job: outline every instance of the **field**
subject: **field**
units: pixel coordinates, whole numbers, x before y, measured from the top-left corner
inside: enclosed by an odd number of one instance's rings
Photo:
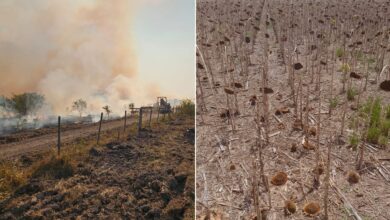
[[[390,64],[389,25],[390,1],[302,1],[266,1],[233,0],[227,1],[197,0],[197,73],[196,198],[197,219],[390,219],[390,149],[389,145],[390,105]]]
[[[157,218],[174,219],[194,219],[194,119],[190,117],[181,115],[172,115],[172,118],[160,118],[159,122],[152,118],[151,128],[144,124],[144,129],[138,134],[135,123],[135,119],[130,120],[124,136],[123,131],[123,120],[116,120],[103,123],[100,143],[96,146],[96,137],[97,125],[71,126],[63,132],[64,137],[63,148],[59,157],[55,148],[56,129],[43,130],[41,135],[30,135],[31,131],[25,131],[14,136],[25,138],[9,143],[6,148],[0,145],[0,152],[5,155],[0,164],[0,219],[97,219],[153,219]],[[31,149],[29,143],[36,145]],[[118,139],[118,130],[122,131]]]

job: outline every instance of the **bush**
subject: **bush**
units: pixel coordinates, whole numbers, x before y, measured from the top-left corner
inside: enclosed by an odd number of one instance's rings
[[[177,108],[179,114],[184,115],[190,116],[194,117],[195,115],[195,105],[191,100],[187,99],[186,99],[181,102],[181,103]]]

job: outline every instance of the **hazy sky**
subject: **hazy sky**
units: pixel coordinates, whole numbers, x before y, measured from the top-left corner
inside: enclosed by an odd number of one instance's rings
[[[134,39],[136,54],[138,61],[138,71],[139,77],[143,80],[152,80],[159,84],[162,92],[166,92],[168,96],[173,96],[194,98],[195,75],[194,71],[195,67],[194,55],[195,35],[195,0],[166,0],[164,1],[156,1],[153,3],[144,5],[136,12],[134,22]]]

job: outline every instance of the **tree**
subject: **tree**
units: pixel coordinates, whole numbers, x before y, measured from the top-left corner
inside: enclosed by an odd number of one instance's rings
[[[73,102],[72,109],[79,112],[79,115],[81,119],[82,114],[85,110],[87,107],[87,103],[86,101],[82,99],[78,99],[78,100]]]
[[[109,120],[109,116],[111,112],[110,107],[107,105],[102,108],[105,110],[105,111],[107,115],[107,116]]]
[[[134,103],[130,103],[128,106],[131,111],[134,107],[136,105]]]
[[[26,117],[26,116],[35,114],[38,110],[42,108],[45,99],[43,95],[36,93],[22,93],[24,94],[19,94],[15,95],[15,94],[10,98],[3,97],[0,106],[2,108],[7,112],[10,112],[14,114],[18,117]]]

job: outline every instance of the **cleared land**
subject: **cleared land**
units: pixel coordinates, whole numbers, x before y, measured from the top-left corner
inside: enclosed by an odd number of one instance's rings
[[[385,124],[387,107],[390,103],[390,93],[380,88],[380,83],[385,81],[388,73],[384,68],[390,64],[389,41],[389,7],[389,1],[229,1],[198,0],[197,9],[197,151],[196,170],[197,188],[197,219],[257,219],[265,216],[269,219],[319,219],[325,217],[325,201],[327,201],[328,219],[353,219],[354,215],[366,219],[390,219],[390,158],[388,136],[379,142],[366,133],[373,128],[373,111],[368,110],[369,97],[380,98],[381,118],[377,124]],[[360,178],[357,183],[347,175],[354,171]],[[319,205],[319,212],[316,206],[305,206],[313,201]],[[328,170],[328,149],[330,149],[330,161]],[[286,174],[276,177],[278,172]],[[329,182],[327,176],[329,170]]]

